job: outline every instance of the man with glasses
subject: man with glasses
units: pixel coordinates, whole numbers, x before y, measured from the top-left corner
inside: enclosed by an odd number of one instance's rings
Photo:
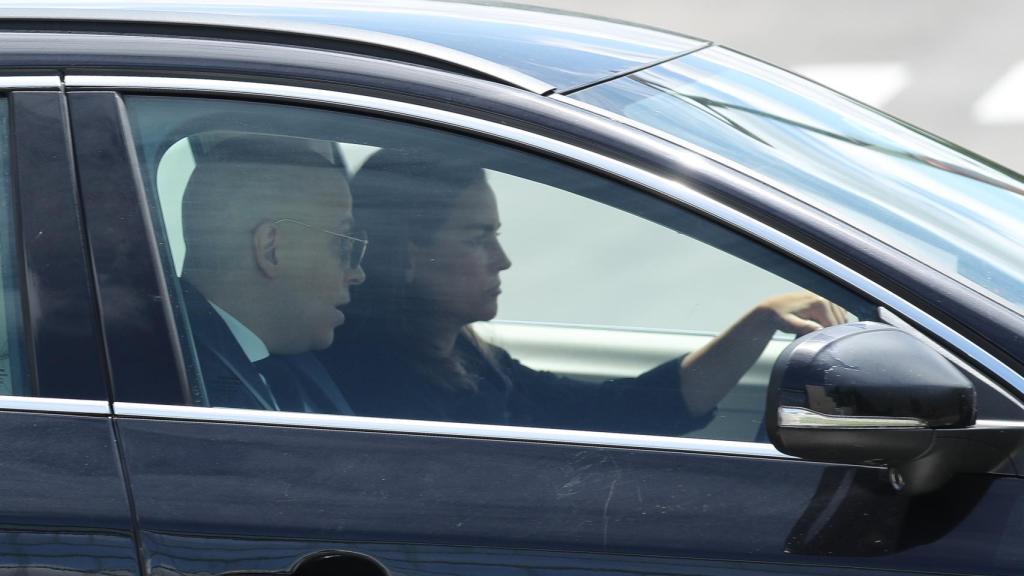
[[[183,293],[202,374],[206,401],[212,406],[333,413],[352,413],[342,395],[311,352],[331,345],[335,328],[346,319],[341,308],[350,302],[350,286],[362,283],[365,278],[360,263],[368,241],[354,229],[351,197],[343,168],[314,150],[312,140],[276,136],[248,135],[231,137],[200,158],[185,190],[181,214],[186,251],[181,280]]]

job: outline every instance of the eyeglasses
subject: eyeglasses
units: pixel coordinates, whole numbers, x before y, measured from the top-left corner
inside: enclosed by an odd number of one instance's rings
[[[368,244],[367,235],[365,231],[357,231],[352,233],[352,235],[344,234],[321,228],[312,226],[304,222],[298,220],[287,218],[283,218],[271,222],[276,225],[283,222],[287,222],[297,224],[309,229],[319,231],[342,239],[341,246],[341,258],[349,270],[353,270],[359,267],[364,257]]]

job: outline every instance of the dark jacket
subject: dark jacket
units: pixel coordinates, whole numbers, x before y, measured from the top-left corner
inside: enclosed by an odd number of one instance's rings
[[[259,368],[250,362],[227,325],[202,294],[183,278],[181,286],[195,348],[202,374],[202,390],[208,406],[255,409],[301,411],[335,414],[352,414],[351,409],[329,375],[311,353],[275,356],[258,362]]]
[[[712,419],[712,414],[690,417],[679,388],[679,358],[669,361],[635,378],[616,379],[603,382],[589,382],[531,369],[513,358],[503,348],[491,347],[488,359],[468,338],[460,336],[457,346],[467,372],[476,386],[476,391],[453,388],[426,373],[393,345],[375,345],[372,338],[358,343],[350,341],[317,354],[331,375],[344,376],[342,389],[357,415],[437,421],[494,424],[647,434],[676,435],[705,426]]]

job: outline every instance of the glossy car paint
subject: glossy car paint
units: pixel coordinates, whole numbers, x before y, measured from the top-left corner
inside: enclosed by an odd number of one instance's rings
[[[876,573],[880,571],[1015,574],[1021,568],[1021,480],[1013,475],[964,477],[925,499],[894,494],[881,470],[752,457],[283,426],[120,417],[115,425],[133,495],[143,567],[154,575],[300,571],[309,555],[349,550],[378,559],[392,574],[634,573]],[[526,92],[418,68],[291,48],[173,39],[11,34],[0,50],[24,66],[121,71],[188,70],[252,80],[266,70],[302,83],[386,96],[497,120],[555,137],[682,179],[876,278],[957,328],[987,313],[996,326],[978,326],[978,341],[999,351],[1018,334],[1013,319],[999,315],[892,253],[832,219],[789,201],[752,181],[711,178],[699,160],[648,136]],[[89,229],[113,230],[126,223],[148,235],[137,178],[102,177],[104,159],[131,157],[113,94],[70,94],[90,106],[72,105],[79,171],[96,175],[88,201]],[[87,446],[42,435],[32,454],[9,453],[21,490],[37,479],[40,462],[64,462],[61,487],[77,501],[98,494],[108,511],[89,509],[102,519],[100,533],[120,537],[119,551],[130,534],[118,472],[107,427],[104,432],[72,433]],[[142,347],[124,338],[106,341],[114,363],[155,361],[178,369],[172,337]],[[153,300],[147,314],[166,309],[154,277],[113,266],[115,285]],[[180,376],[152,380],[111,366],[116,391],[154,385],[185,403]],[[48,503],[10,488],[29,503],[38,523],[66,526],[72,523]],[[123,322],[137,300],[110,298],[102,310],[104,325]],[[155,276],[154,247],[136,241],[124,248]],[[71,571],[132,573],[121,552],[105,567],[73,565]],[[8,438],[32,431],[23,421],[9,417]],[[92,258],[111,259],[112,245],[91,244]],[[109,424],[103,417],[53,416],[79,425],[82,421]],[[120,202],[90,211],[107,194],[119,194]],[[959,303],[951,309],[928,296],[936,292]],[[86,472],[81,459],[99,450],[88,462],[108,472]],[[1004,398],[1003,413],[1020,416],[1020,408]],[[47,562],[21,558],[12,564],[45,566]],[[17,554],[13,538],[0,552]],[[193,58],[179,50],[195,42]],[[84,150],[86,143],[112,149]],[[99,118],[74,116],[85,110]]]
[[[52,92],[13,92],[9,98],[11,109],[13,192],[19,216],[20,244],[24,252],[26,332],[29,336],[29,376],[40,394],[49,397],[96,400],[107,400],[107,388],[96,306],[94,302],[89,262],[87,258],[71,153],[70,135],[67,129],[67,110],[63,94]]]
[[[3,410],[0,414],[0,432],[5,440],[0,445],[3,473],[0,477],[0,570],[11,573],[46,573],[135,575],[140,573],[133,536],[132,519],[124,486],[116,442],[109,417],[42,413]]]
[[[111,382],[147,382],[151,384],[140,390],[139,386],[123,387],[117,391],[117,397],[126,399],[143,396],[154,402],[178,402],[187,397],[181,353],[171,329],[169,303],[159,265],[154,259],[152,230],[146,209],[140,202],[140,181],[134,169],[131,149],[125,145],[128,135],[122,124],[118,98],[109,93],[82,93],[69,96],[76,162],[87,224],[89,229],[99,304],[104,313],[103,320]],[[170,354],[150,354],[150,350],[170,351]],[[126,242],[125,238],[136,238],[137,242]]]
[[[633,573],[641,566],[657,566],[667,574],[687,574],[699,567],[708,574],[762,573],[781,563],[829,574],[826,567],[906,570],[910,572],[1013,573],[1024,561],[1019,546],[1023,502],[1014,496],[1024,487],[1018,478],[967,478],[925,501],[892,494],[884,470],[827,466],[795,461],[478,439],[233,424],[124,419],[120,423],[147,559],[156,574],[286,570],[307,555],[326,550],[354,551],[376,557],[394,574],[494,574],[555,567],[586,574]],[[635,556],[637,564],[623,564],[624,556]],[[506,559],[488,567],[496,555]]]

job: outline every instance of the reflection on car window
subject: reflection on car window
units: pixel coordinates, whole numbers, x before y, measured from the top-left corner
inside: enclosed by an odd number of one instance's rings
[[[1024,313],[1024,208],[1024,183],[1016,176],[831,91],[759,61],[716,47],[575,93],[573,97],[643,123],[680,138],[712,154],[729,160],[808,202],[829,211],[935,269],[968,284],[1019,312]]]
[[[22,351],[21,305],[14,225],[10,183],[11,179],[11,166],[8,146],[9,138],[8,102],[6,98],[0,98],[0,395],[32,395],[24,370]]]
[[[180,336],[198,369],[191,377],[196,402],[211,406],[744,440],[758,440],[769,366],[789,337],[872,313],[865,302],[762,246],[663,201],[556,162],[455,134],[357,115],[266,104],[178,98],[130,97],[127,102],[155,216],[162,229],[170,288],[183,309],[177,324],[191,328]]]

